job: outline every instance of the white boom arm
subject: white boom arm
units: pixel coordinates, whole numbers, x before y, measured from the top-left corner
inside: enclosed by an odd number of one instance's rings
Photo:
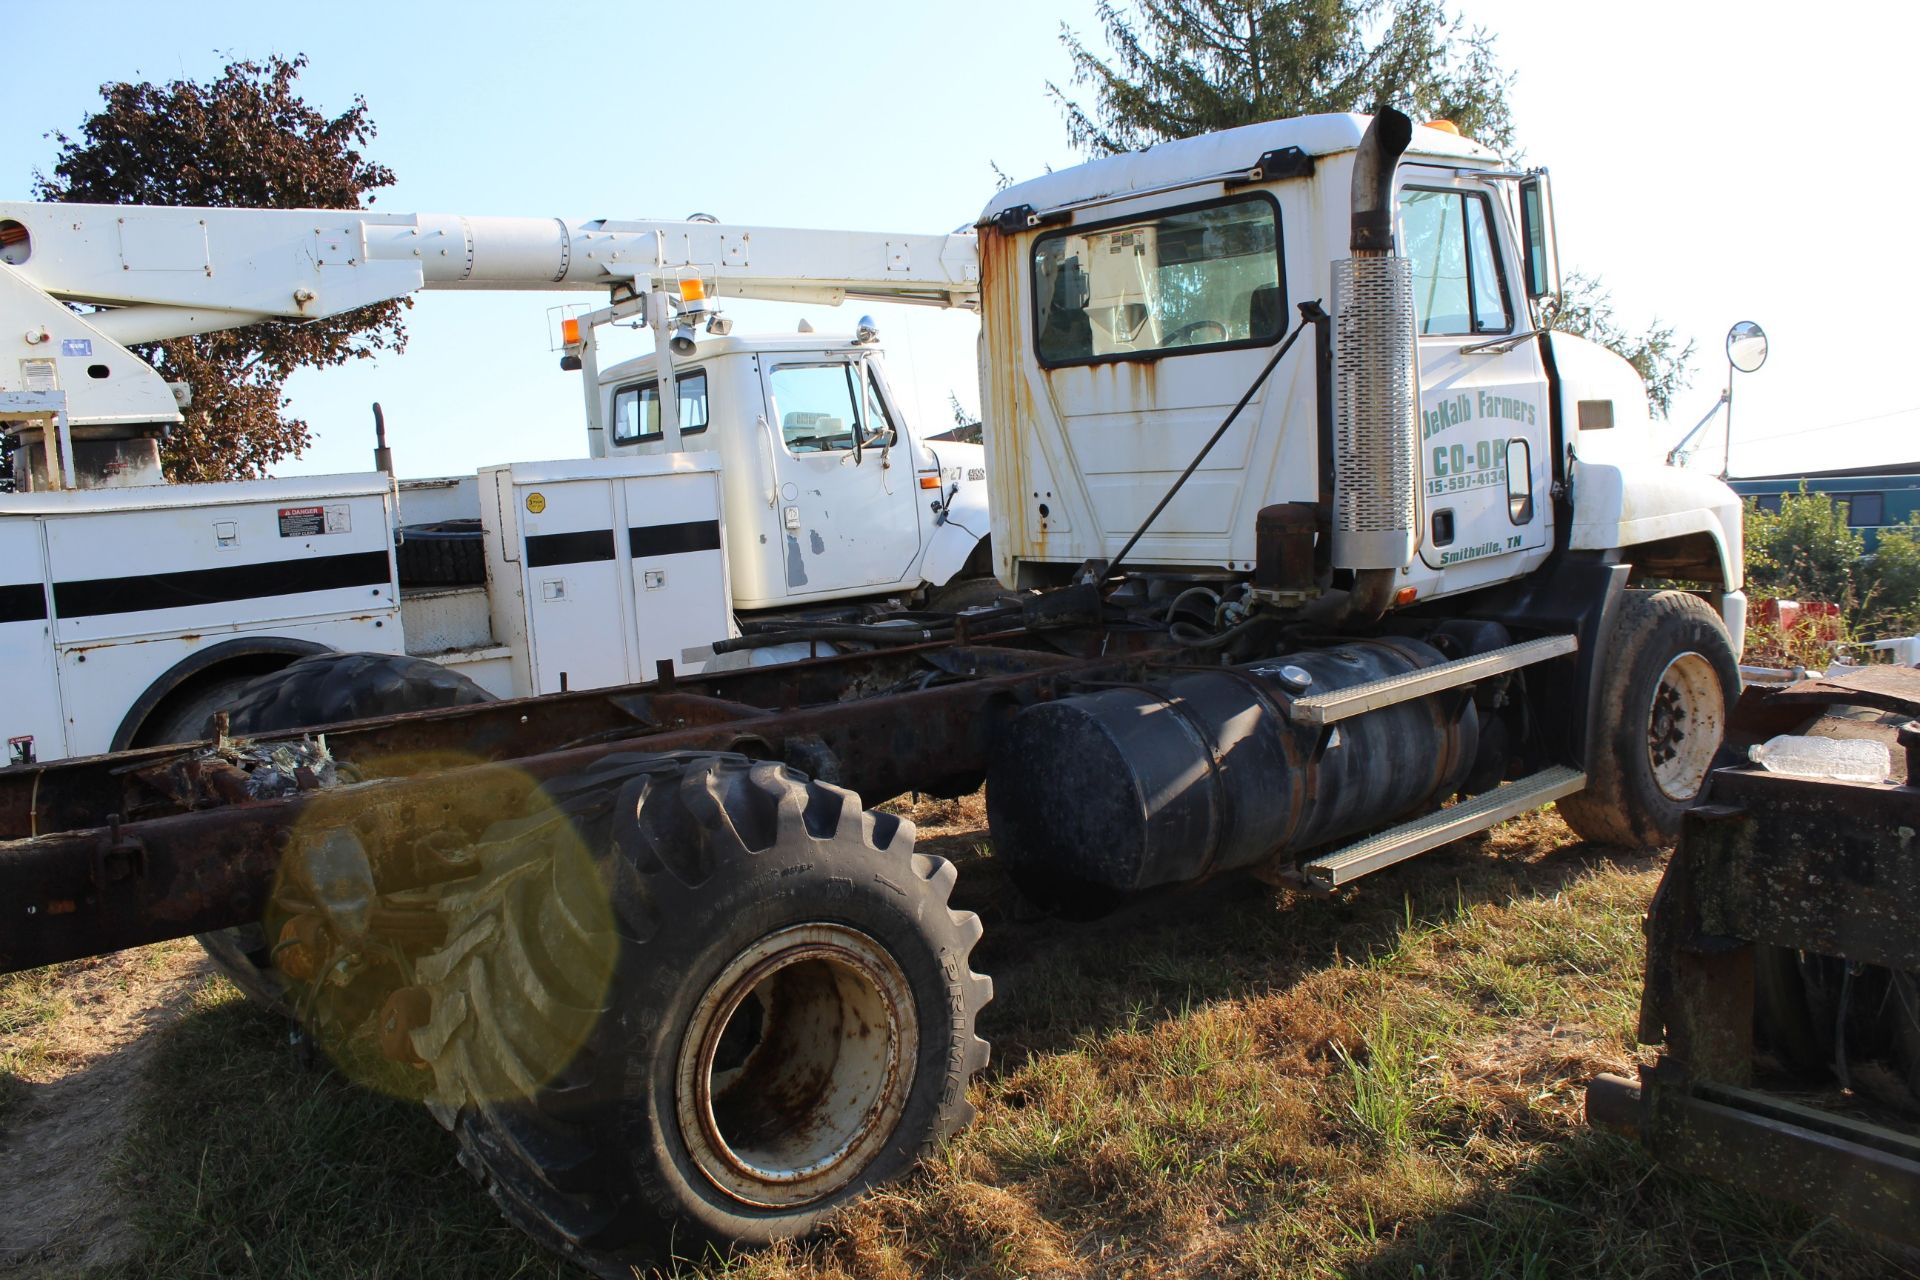
[[[709,223],[478,217],[327,210],[255,210],[0,202],[0,393],[64,390],[73,424],[177,420],[174,398],[153,371],[124,349],[126,344],[232,328],[270,318],[311,321],[427,289],[556,290],[675,289],[681,269],[697,270],[715,295],[834,304],[853,298],[968,307],[977,305],[978,269],[973,237],[748,227]],[[85,303],[105,309],[81,314],[60,303]]]

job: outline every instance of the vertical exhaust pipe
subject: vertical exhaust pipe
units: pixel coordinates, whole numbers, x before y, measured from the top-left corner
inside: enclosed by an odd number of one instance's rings
[[[1352,177],[1350,258],[1333,263],[1335,403],[1332,563],[1356,574],[1349,616],[1362,623],[1380,617],[1392,603],[1397,575],[1413,556],[1418,515],[1416,442],[1418,402],[1415,369],[1415,331],[1410,261],[1394,254],[1393,193],[1396,168],[1413,135],[1409,117],[1385,107],[1374,116],[1357,150]]]
[[[394,473],[392,452],[387,442],[383,408],[378,402],[373,402],[372,409],[375,425],[376,445],[374,455],[374,465],[376,470],[383,472],[392,478]]]
[[[1350,248],[1357,257],[1391,255],[1395,247],[1392,226],[1392,193],[1398,162],[1412,140],[1411,118],[1391,108],[1384,108],[1373,119],[1360,142],[1355,159],[1351,188]]]

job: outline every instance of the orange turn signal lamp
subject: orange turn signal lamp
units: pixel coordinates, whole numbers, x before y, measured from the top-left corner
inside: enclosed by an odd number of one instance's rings
[[[939,489],[941,482],[939,476],[937,475],[921,475],[918,481],[920,489]]]
[[[1395,606],[1403,606],[1411,604],[1417,599],[1417,587],[1407,586],[1399,589],[1396,593],[1394,600]]]

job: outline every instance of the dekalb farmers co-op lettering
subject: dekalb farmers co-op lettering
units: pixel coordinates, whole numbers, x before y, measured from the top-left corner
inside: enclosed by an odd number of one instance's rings
[[[1479,390],[1472,397],[1463,392],[1423,412],[1422,439],[1429,439],[1454,426],[1476,419],[1502,419],[1530,426],[1537,424],[1537,408],[1531,401]]]
[[[1506,480],[1507,440],[1504,434],[1491,438],[1433,445],[1430,455],[1425,489],[1429,496],[1503,484]],[[1426,440],[1461,424],[1483,419],[1526,426],[1536,423],[1539,411],[1531,401],[1481,390],[1471,395],[1462,392],[1423,411],[1422,437]]]

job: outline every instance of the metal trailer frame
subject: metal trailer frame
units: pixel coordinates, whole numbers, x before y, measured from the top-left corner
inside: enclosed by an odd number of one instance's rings
[[[371,852],[383,895],[464,875],[440,855],[477,838],[491,822],[517,814],[540,783],[620,752],[726,751],[785,762],[875,800],[910,791],[964,795],[983,779],[996,726],[1023,706],[1053,696],[1061,677],[1139,679],[1143,663],[1167,664],[1171,654],[1076,658],[1017,634],[994,646],[955,642],[922,644],[682,679],[663,661],[657,682],[368,719],[315,729],[332,759],[351,768],[340,786],[322,789],[310,770],[297,776],[299,789],[277,798],[255,799],[224,741],[149,749],[0,770],[0,972],[18,970],[259,921],[287,852],[310,847],[326,832],[349,826]]]
[[[1217,741],[1176,734],[1206,775],[1248,777],[1269,747],[1309,772],[1341,744],[1339,720],[1410,713],[1459,751],[1472,745],[1448,736],[1476,686],[1536,670],[1543,696],[1592,659],[1591,649],[1534,609],[1510,616],[1547,634],[1455,659],[1392,639],[1364,642],[1376,651],[1403,655],[1384,668],[1404,673],[1351,684],[1368,665],[1351,656],[1324,691],[1295,667],[1228,668],[1172,647],[1158,628],[1103,624],[1101,597],[1092,585],[1067,588],[925,628],[865,628],[874,650],[681,678],[662,660],[655,682],[400,714],[234,741],[218,715],[216,740],[0,769],[0,973],[262,921],[285,874],[298,883],[334,832],[348,831],[365,849],[382,898],[470,875],[459,855],[497,821],[521,815],[539,786],[621,752],[729,752],[788,764],[815,780],[852,789],[869,805],[910,791],[959,796],[981,785],[1017,714],[1035,705],[1100,690],[1136,689],[1182,704],[1171,685],[1208,672],[1250,703],[1248,723]],[[1324,891],[1583,786],[1584,775],[1560,758],[1571,748],[1545,732],[1517,749],[1533,774],[1482,790],[1459,808],[1421,814],[1369,835],[1362,817],[1303,791],[1287,824],[1236,835],[1234,860],[1155,868],[1138,888],[1243,868]],[[1319,831],[1313,849],[1361,835],[1361,840],[1297,866],[1271,864],[1306,848],[1261,843],[1296,829]],[[316,744],[284,755],[279,783],[263,791],[250,773],[275,743],[298,743],[311,734]],[[1257,720],[1284,736],[1229,766],[1233,744]],[[1213,821],[1231,826],[1235,801],[1215,796]],[[1319,805],[1336,814],[1319,828],[1298,815]],[[1420,799],[1408,794],[1394,800],[1396,815]]]
[[[1900,971],[1920,971],[1920,865],[1912,846],[1920,824],[1920,720],[1898,730],[1908,769],[1904,785],[1867,785],[1792,778],[1747,766],[1712,774],[1706,799],[1685,817],[1683,833],[1647,916],[1648,959],[1638,1038],[1665,1049],[1635,1080],[1607,1073],[1588,1083],[1589,1123],[1635,1137],[1661,1163],[1784,1200],[1907,1244],[1920,1246],[1920,1134],[1813,1107],[1755,1087],[1755,946],[1782,947]],[[1746,726],[1761,738],[1790,728],[1827,704],[1848,704],[1920,716],[1920,669],[1875,666],[1844,677],[1804,681],[1743,710]]]

